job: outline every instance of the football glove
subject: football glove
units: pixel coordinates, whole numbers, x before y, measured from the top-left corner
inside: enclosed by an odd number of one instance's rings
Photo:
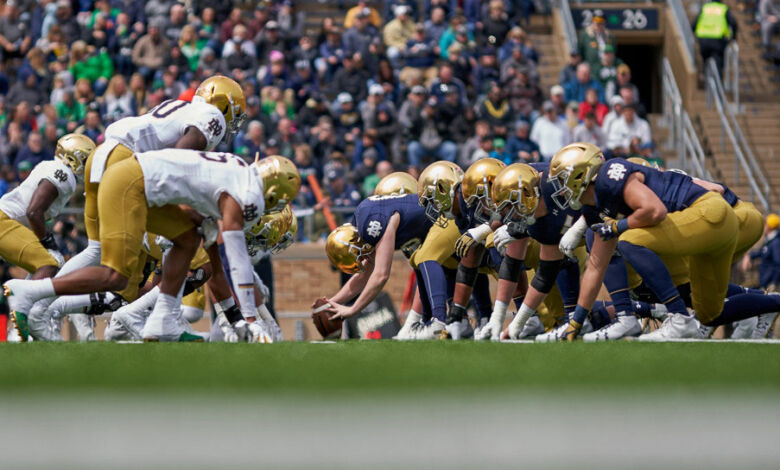
[[[482,224],[468,230],[460,236],[455,245],[455,252],[458,257],[463,258],[467,255],[471,248],[478,244],[483,244],[485,239],[490,234],[491,230],[489,224]]]
[[[184,285],[183,296],[187,296],[195,290],[202,285],[205,278],[205,271],[202,267],[196,269],[193,273],[185,278]]]
[[[622,219],[618,220],[612,219],[608,219],[601,223],[594,224],[590,227],[594,232],[600,236],[602,240],[608,240],[621,236],[619,235],[628,229],[628,224],[627,219]]]
[[[245,320],[241,320],[234,325],[234,328],[238,334],[240,340],[250,343],[272,343],[273,341],[270,334],[265,329],[260,322],[249,322]]]
[[[579,246],[588,227],[584,217],[580,217],[575,224],[570,227],[563,235],[559,243],[559,249],[563,254],[569,258],[575,258],[574,250]]]
[[[516,240],[516,238],[510,235],[508,225],[503,225],[494,232],[493,242],[496,248],[500,250],[504,250],[508,244]]]
[[[523,304],[511,322],[508,328],[508,335],[509,339],[516,340],[520,339],[520,336],[523,329],[529,318],[533,315],[534,311]]]
[[[227,319],[223,313],[218,313],[217,316],[218,324],[223,334],[224,342],[231,343],[237,343],[239,340],[239,336],[237,331],[233,327]]]
[[[478,337],[475,338],[478,340],[484,340],[499,341],[503,325],[506,312],[506,305],[497,301],[487,325],[480,329]]]

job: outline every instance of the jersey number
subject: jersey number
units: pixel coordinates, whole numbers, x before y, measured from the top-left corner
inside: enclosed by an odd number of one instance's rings
[[[215,153],[199,152],[198,155],[206,160],[218,163],[234,163],[242,167],[248,166],[245,162],[240,158],[231,154],[225,153]]]
[[[152,110],[151,114],[156,118],[164,118],[168,116],[177,110],[186,106],[190,103],[182,101],[177,103],[176,100],[167,100],[156,107]]]

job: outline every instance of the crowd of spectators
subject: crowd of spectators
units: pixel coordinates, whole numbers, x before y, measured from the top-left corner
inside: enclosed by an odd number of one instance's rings
[[[536,4],[531,0],[398,0],[346,2],[314,30],[307,28],[305,11],[292,0],[268,1],[159,0],[142,2],[131,0],[5,0],[0,15],[0,163],[5,187],[12,187],[32,165],[51,156],[57,138],[67,132],[82,132],[100,143],[104,128],[117,119],[145,112],[167,99],[191,99],[200,80],[216,74],[226,74],[241,83],[247,98],[247,118],[236,138],[218,147],[248,159],[276,153],[294,159],[305,179],[298,205],[318,209],[328,205],[340,214],[371,193],[380,177],[396,169],[416,173],[429,162],[442,158],[465,166],[487,155],[509,163],[549,160],[560,147],[576,139],[603,146],[608,156],[652,155],[652,137],[629,67],[616,56],[616,44],[600,16],[580,34],[580,46],[560,73],[559,83],[548,90],[541,87],[538,66],[540,54],[525,29]],[[307,180],[312,173],[329,196],[317,202]]]

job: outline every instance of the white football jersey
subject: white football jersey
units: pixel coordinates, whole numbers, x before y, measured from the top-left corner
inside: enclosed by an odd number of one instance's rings
[[[245,231],[260,219],[264,210],[264,200],[262,180],[255,165],[249,165],[240,158],[232,154],[179,149],[168,149],[135,154],[144,174],[145,193],[149,206],[162,206],[168,204],[185,204],[190,206],[201,215],[221,219],[218,203],[221,193],[227,193],[241,205],[244,213]]]
[[[191,125],[202,132],[207,140],[207,151],[215,148],[225,135],[226,127],[224,116],[216,107],[204,102],[189,102],[178,100],[167,100],[142,116],[123,118],[109,125],[105,132],[105,140],[114,139],[135,152],[143,152],[173,147]]]
[[[26,212],[31,201],[33,195],[42,180],[48,180],[58,189],[58,195],[45,214],[46,220],[56,217],[68,202],[76,188],[76,178],[71,169],[58,159],[42,161],[37,164],[28,177],[15,189],[0,198],[0,208],[8,217],[30,227],[26,216]]]

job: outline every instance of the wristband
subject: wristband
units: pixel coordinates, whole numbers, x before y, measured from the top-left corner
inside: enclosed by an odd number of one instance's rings
[[[627,218],[623,218],[618,221],[616,227],[617,228],[617,232],[620,234],[624,232],[629,229],[628,219]]]

